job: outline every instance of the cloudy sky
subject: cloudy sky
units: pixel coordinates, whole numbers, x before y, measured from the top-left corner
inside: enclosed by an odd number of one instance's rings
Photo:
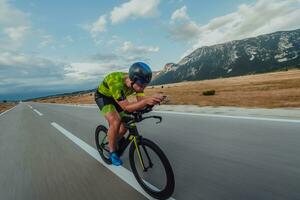
[[[83,1],[59,0],[46,1],[36,0],[0,0],[0,100],[9,99],[21,99],[73,91],[96,88],[105,74],[114,71],[127,71],[131,63],[135,61],[144,61],[150,64],[154,70],[159,70],[168,62],[178,62],[183,56],[200,47],[282,30],[291,30],[300,28],[300,0],[163,0],[109,0],[103,1],[95,0]]]

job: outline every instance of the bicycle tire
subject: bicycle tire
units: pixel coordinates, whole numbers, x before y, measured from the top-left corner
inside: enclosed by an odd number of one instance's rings
[[[96,128],[95,133],[95,140],[97,149],[101,157],[105,163],[110,164],[111,164],[111,162],[108,155],[107,157],[104,153],[104,151],[108,151],[108,149],[103,149],[105,148],[104,144],[102,144],[100,140],[104,139],[103,138],[103,137],[107,137],[107,131],[108,131],[106,127],[102,125],[100,125]]]
[[[136,179],[142,188],[151,196],[157,199],[166,199],[170,197],[173,193],[174,192],[175,184],[174,174],[171,166],[169,161],[166,156],[160,148],[153,142],[147,139],[143,138],[142,140],[137,140],[137,145],[143,147],[140,145],[145,145],[145,148],[149,148],[158,156],[164,167],[167,179],[165,187],[162,190],[158,191],[151,189],[143,180],[138,173],[137,169],[135,165],[134,153],[136,149],[134,142],[130,147],[129,156],[131,168],[134,175]]]

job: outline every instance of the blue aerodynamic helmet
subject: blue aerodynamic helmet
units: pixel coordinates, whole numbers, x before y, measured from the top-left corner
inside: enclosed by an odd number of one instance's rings
[[[152,76],[152,71],[150,67],[146,63],[142,62],[137,62],[132,64],[129,70],[129,76],[130,80],[134,82],[135,83],[145,84],[149,84],[151,80]]]

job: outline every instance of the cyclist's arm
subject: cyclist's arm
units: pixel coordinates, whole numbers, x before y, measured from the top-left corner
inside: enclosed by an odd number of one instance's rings
[[[133,102],[131,103],[126,99],[121,101],[116,101],[124,111],[131,112],[135,112],[133,111],[139,110],[143,108],[147,105],[147,102],[142,100],[137,102]]]
[[[144,92],[139,92],[141,93],[137,93],[136,96],[136,100],[139,101],[140,101],[146,98],[144,94]]]
[[[136,97],[137,101],[141,101],[147,99],[148,98],[152,98],[150,96],[146,97],[147,96],[139,96],[137,95]],[[156,95],[156,97],[161,98],[161,101],[165,100],[167,96],[161,95]],[[155,97],[154,95],[153,97]]]
[[[137,102],[141,101],[147,97],[143,97],[137,96],[136,97]]]

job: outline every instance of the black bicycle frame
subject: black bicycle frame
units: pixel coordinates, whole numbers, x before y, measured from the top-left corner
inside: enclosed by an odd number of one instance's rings
[[[135,146],[137,150],[138,155],[143,171],[147,171],[147,169],[152,167],[153,165],[153,164],[147,151],[143,144],[142,143],[142,147],[146,155],[149,162],[149,166],[147,168],[145,165],[143,157],[142,157],[139,145],[137,145],[137,142],[142,140],[144,138],[140,135],[139,134],[137,128],[135,124],[136,123],[131,124],[127,124],[126,122],[125,127],[128,128],[129,133],[124,142],[119,148],[118,150],[118,154],[121,156],[124,152],[131,142],[134,142]]]

